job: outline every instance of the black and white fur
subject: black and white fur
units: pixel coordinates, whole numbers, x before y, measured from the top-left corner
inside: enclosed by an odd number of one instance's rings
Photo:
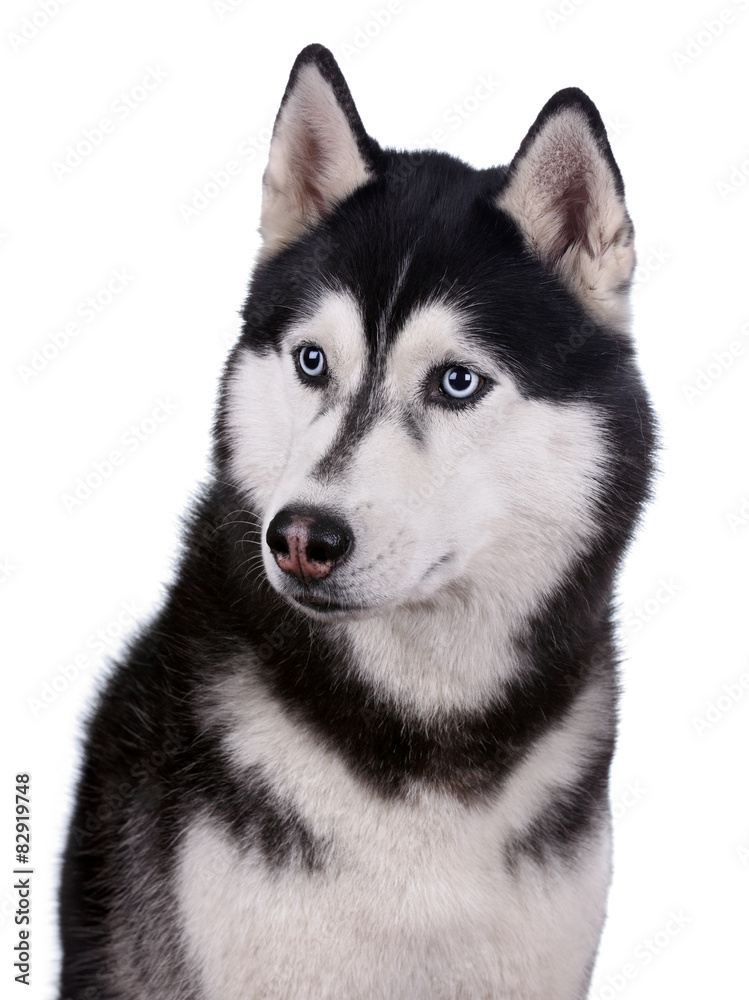
[[[635,259],[622,182],[596,108],[579,89],[561,90],[544,107],[509,167],[477,170],[444,153],[383,150],[365,131],[331,53],[315,44],[296,59],[276,123],[264,183],[261,257],[252,280],[242,335],[225,368],[215,428],[215,472],[189,522],[179,569],[163,609],[108,680],[90,724],[61,887],[62,998],[104,1000],[579,1000],[586,995],[605,912],[612,857],[607,778],[614,744],[617,687],[611,604],[615,576],[648,492],[654,429],[627,328],[627,291]],[[280,511],[324,512],[345,527],[349,548],[317,579],[291,572],[269,541]],[[446,396],[442,380],[452,365],[478,374],[482,389],[464,400]],[[328,373],[317,381],[300,371],[300,349],[323,351]]]

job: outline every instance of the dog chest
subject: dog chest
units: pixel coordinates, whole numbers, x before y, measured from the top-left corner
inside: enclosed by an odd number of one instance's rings
[[[409,799],[388,800],[364,788],[338,758],[266,706],[272,725],[256,692],[255,699],[233,699],[234,725],[224,743],[236,766],[261,767],[275,796],[279,838],[289,841],[290,815],[300,818],[315,847],[311,854],[289,849],[285,857],[268,858],[267,843],[273,832],[264,829],[265,846],[240,839],[218,815],[207,811],[193,818],[185,830],[175,879],[185,951],[208,1000],[251,998],[310,1000],[458,1000],[558,998],[573,1000],[581,995],[581,980],[593,956],[600,931],[609,872],[607,837],[591,839],[583,866],[533,862],[509,863],[506,848],[538,804],[526,793],[543,761],[532,762],[496,797],[468,807],[446,793],[424,792]],[[251,714],[240,721],[236,706],[252,704]],[[547,747],[542,756],[559,752],[558,747]]]
[[[186,949],[207,999],[252,997],[345,1000],[359,996],[379,1000],[484,1000],[506,998],[577,998],[598,937],[608,877],[607,850],[591,849],[584,874],[532,869],[510,873],[503,867],[499,842],[490,845],[486,836],[463,842],[438,828],[429,840],[405,829],[369,830],[366,844],[333,845],[327,862],[318,872],[295,869],[273,871],[256,852],[241,849],[207,816],[195,822],[185,840],[179,871],[179,897]]]

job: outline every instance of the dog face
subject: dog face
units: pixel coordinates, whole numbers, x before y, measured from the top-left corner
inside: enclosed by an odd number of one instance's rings
[[[437,302],[414,308],[390,345],[372,354],[356,298],[347,290],[323,293],[312,315],[288,326],[277,349],[264,355],[247,352],[238,364],[231,384],[234,478],[249,487],[262,522],[263,554],[268,578],[280,593],[313,612],[374,611],[390,604],[422,600],[455,581],[502,587],[502,580],[524,580],[531,589],[550,585],[593,531],[592,502],[604,458],[596,412],[583,404],[558,404],[525,397],[507,368],[468,331],[470,324],[454,306]]]
[[[617,427],[627,415],[611,413],[609,400],[632,364],[626,332],[626,290],[633,264],[632,233],[622,198],[622,184],[596,111],[580,91],[561,91],[543,110],[509,168],[477,171],[442,153],[400,154],[381,149],[364,132],[345,83],[328,52],[312,45],[297,59],[276,123],[264,183],[263,250],[245,312],[245,331],[227,367],[219,419],[224,474],[243,492],[260,521],[264,571],[273,587],[289,602],[317,618],[345,620],[487,587],[511,615],[528,613],[591,548],[606,521],[607,492],[618,488]]]

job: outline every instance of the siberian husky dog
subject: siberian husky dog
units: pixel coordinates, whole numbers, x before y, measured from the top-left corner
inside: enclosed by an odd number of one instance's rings
[[[163,608],[110,675],[91,720],[65,858],[61,893],[62,999],[113,1000],[578,1000],[586,996],[605,913],[611,863],[608,775],[615,738],[617,672],[612,613],[614,579],[649,492],[655,427],[628,331],[627,293],[633,269],[633,233],[618,172],[597,110],[581,90],[563,89],[545,105],[509,166],[477,170],[444,153],[382,149],[365,131],[340,70],[327,49],[313,44],[297,57],[276,121],[264,181],[260,254],[244,313],[244,330],[226,365],[217,410],[213,475],[188,523],[179,568]]]

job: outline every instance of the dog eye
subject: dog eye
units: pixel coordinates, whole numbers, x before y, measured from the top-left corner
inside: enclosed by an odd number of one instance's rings
[[[482,377],[462,366],[453,366],[446,370],[442,378],[441,385],[442,391],[447,395],[455,399],[465,399],[475,394],[483,383]]]
[[[323,375],[327,369],[326,359],[323,351],[319,347],[307,345],[301,348],[297,356],[297,363],[302,373],[310,378],[317,378]]]

